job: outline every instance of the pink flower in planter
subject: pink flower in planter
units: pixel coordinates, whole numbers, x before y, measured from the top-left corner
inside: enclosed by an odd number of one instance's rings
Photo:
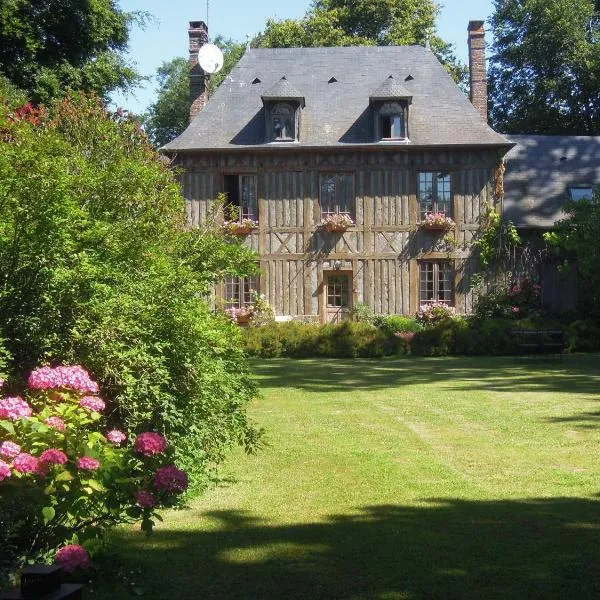
[[[177,494],[185,491],[188,486],[188,477],[186,473],[178,468],[174,465],[166,465],[157,470],[154,476],[154,483],[157,489],[166,491]]]
[[[86,550],[81,545],[69,545],[60,549],[55,556],[55,563],[67,572],[72,572],[80,568],[85,569],[89,568],[90,564],[90,559]]]
[[[0,419],[17,420],[22,418],[31,416],[32,410],[25,400],[19,396],[14,397],[9,397],[0,399]]]
[[[143,455],[149,457],[163,452],[167,446],[167,440],[161,435],[154,432],[145,432],[137,436],[134,445],[134,450]]]
[[[6,463],[4,461],[0,460],[0,482],[7,478],[11,477],[11,471],[10,466]]]
[[[68,459],[65,453],[58,449],[52,448],[45,451],[41,454],[39,458],[39,462],[44,465],[50,465],[52,464],[61,465],[66,463]]]
[[[79,401],[79,406],[86,408],[94,412],[102,412],[105,408],[105,402],[101,399],[97,397],[93,396],[85,396]]]
[[[78,459],[76,463],[77,468],[81,470],[97,470],[101,465],[100,461],[92,457],[87,456],[83,456]]]
[[[153,494],[147,490],[138,490],[136,497],[137,504],[145,508],[151,508],[156,505],[156,501]]]
[[[30,473],[34,473],[38,472],[40,467],[38,458],[35,457],[30,454],[26,453],[21,453],[16,456],[13,462],[13,466],[15,470],[21,473],[25,474]]]
[[[5,441],[0,444],[0,456],[3,456],[5,458],[14,458],[21,453],[21,447],[17,444],[13,442],[9,441]]]
[[[107,433],[107,439],[111,442],[117,445],[121,444],[123,442],[127,439],[127,435],[123,432],[119,430],[112,430]]]
[[[44,420],[44,422],[47,426],[62,432],[65,431],[66,427],[64,420],[62,418],[55,416],[51,416]]]

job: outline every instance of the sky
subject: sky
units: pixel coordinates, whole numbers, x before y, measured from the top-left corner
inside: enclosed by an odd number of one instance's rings
[[[301,18],[311,4],[310,0],[211,0],[201,0],[194,2],[190,0],[118,0],[119,7],[126,11],[140,11],[150,13],[151,17],[143,29],[135,25],[131,33],[129,58],[143,75],[153,76],[160,64],[179,56],[188,57],[188,22],[194,20],[207,20],[207,5],[210,38],[219,34],[237,41],[246,41],[247,35],[251,38],[262,30],[268,18]],[[438,25],[438,34],[446,41],[454,44],[457,57],[467,63],[467,26],[469,20],[478,19],[488,20],[493,11],[493,0],[445,0],[442,4]],[[113,103],[136,113],[142,113],[155,99],[157,83],[152,80],[128,95],[113,94]]]

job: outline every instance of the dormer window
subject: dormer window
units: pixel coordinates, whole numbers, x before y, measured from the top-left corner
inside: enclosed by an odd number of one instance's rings
[[[284,76],[268,91],[262,97],[265,114],[265,142],[294,142],[299,140],[300,122],[301,109],[305,106],[305,99]]]
[[[408,141],[408,111],[412,96],[404,86],[394,80],[391,74],[378,89],[370,95],[370,101],[374,114],[374,141]]]

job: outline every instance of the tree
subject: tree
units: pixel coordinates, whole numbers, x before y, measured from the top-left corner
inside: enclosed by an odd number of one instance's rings
[[[314,0],[311,7],[302,19],[268,20],[265,30],[253,44],[263,47],[303,47],[369,45],[428,45],[458,83],[466,83],[466,68],[456,60],[451,46],[435,34],[435,22],[440,8],[431,0],[340,0]]]
[[[148,108],[144,121],[149,135],[153,142],[159,147],[167,143],[182,133],[189,123],[190,98],[189,89],[189,64],[186,59],[179,57],[167,62],[163,63],[157,72],[159,87],[157,91],[157,100]],[[223,68],[210,77],[209,88],[209,94],[214,93],[240,59],[245,50],[245,45],[219,35],[212,42],[223,50],[224,60]]]
[[[494,36],[490,72],[490,116],[494,128],[507,133],[568,134],[600,134],[600,5],[600,0],[495,0],[495,11],[490,21]]]
[[[241,347],[239,331],[224,314],[215,313],[206,301],[214,283],[229,273],[239,277],[255,271],[255,255],[224,237],[216,227],[189,229],[178,182],[149,143],[139,124],[121,111],[110,115],[97,98],[79,94],[56,103],[47,110],[27,105],[13,109],[0,102],[0,336],[10,357],[8,379],[14,381],[39,364],[82,364],[102,386],[112,419],[126,426],[130,432],[159,431],[168,437],[177,458],[198,482],[210,466],[220,461],[226,448],[237,441],[250,447],[257,436],[245,417],[245,406],[256,394]]]
[[[130,24],[135,20],[143,20],[144,15],[140,13],[127,13],[119,9],[115,0],[96,0],[92,2],[82,2],[78,0],[6,0],[0,4],[0,74],[5,76],[16,86],[26,91],[33,101],[49,102],[53,98],[63,96],[68,87],[79,90],[92,91],[104,97],[112,90],[130,88],[142,79],[125,59],[124,52],[127,48]]]

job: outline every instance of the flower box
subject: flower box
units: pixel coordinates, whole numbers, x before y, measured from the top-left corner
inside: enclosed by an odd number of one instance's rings
[[[244,219],[241,221],[228,221],[224,222],[223,227],[224,232],[230,235],[239,236],[244,236],[249,235],[252,231],[258,227],[258,223],[250,219]]]
[[[355,224],[351,217],[346,214],[334,214],[324,218],[319,225],[322,230],[329,232],[342,232],[346,231],[349,227]]]
[[[254,311],[253,307],[249,306],[243,306],[241,307],[235,307],[229,308],[225,310],[226,314],[230,317],[231,320],[239,324],[248,324],[253,315]]]
[[[446,231],[455,227],[455,222],[449,217],[448,217],[443,213],[427,213],[424,218],[419,224],[420,228],[427,230],[433,230]]]

